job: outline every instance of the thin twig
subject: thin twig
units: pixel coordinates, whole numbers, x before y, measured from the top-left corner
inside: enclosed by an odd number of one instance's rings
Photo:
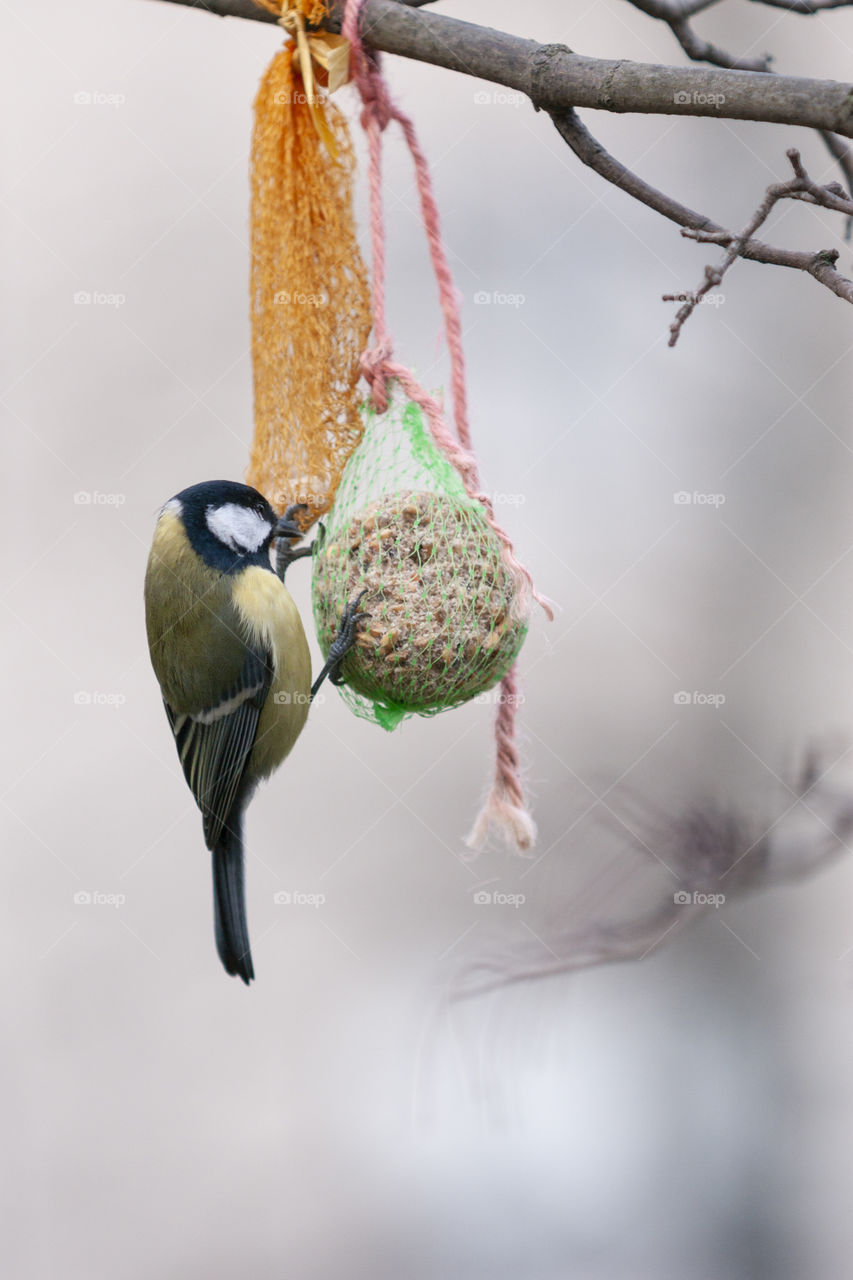
[[[722,262],[716,266],[705,266],[703,284],[694,292],[687,295],[670,328],[669,347],[675,346],[684,324],[709,291],[720,284],[725,273],[742,254],[744,248],[767,218],[778,200],[794,197],[853,217],[853,203],[836,183],[823,188],[810,179],[803,166],[799,152],[792,148],[786,153],[794,170],[794,178],[785,183],[774,184],[767,188],[764,199],[744,230],[730,241]],[[723,243],[719,235],[687,228],[681,232],[687,237],[702,242]],[[839,255],[836,251],[822,251],[820,257],[824,263],[832,268]],[[846,299],[853,303],[853,282],[847,281],[849,288]],[[663,295],[663,301],[680,301],[682,296]],[[806,269],[813,273],[814,255]]]
[[[720,0],[701,0],[697,3],[686,5],[675,0],[628,0],[632,5],[646,14],[667,24],[683,49],[691,59],[730,69],[762,72],[768,70],[771,59],[769,54],[752,58],[737,58],[698,36],[691,27],[689,19],[692,15],[717,4]]]
[[[832,250],[813,252],[782,249],[757,240],[753,234],[738,236],[650,185],[611,155],[589,131],[573,111],[552,114],[553,121],[559,133],[581,161],[613,185],[685,229],[682,233],[698,241],[716,244],[726,248],[737,242],[737,256],[748,260],[805,271],[821,284],[842,299],[853,303],[853,282],[836,270],[834,264],[838,255]],[[853,212],[853,204],[839,186],[821,188],[804,175],[797,183],[799,199],[811,197],[810,201],[843,213]]]
[[[721,0],[630,0],[634,5],[651,17],[667,22],[686,19],[719,3]]]
[[[847,186],[847,192],[853,194],[853,152],[842,139],[832,132],[820,130],[819,134],[830,153],[838,163],[844,176]],[[853,218],[847,218],[845,230],[845,240],[850,240],[853,233]]]
[[[733,57],[709,42],[697,37],[686,18],[684,5],[677,0],[628,0],[632,5],[649,15],[666,23],[691,59],[734,69],[748,69],[769,73],[773,55],[768,54],[756,59],[742,59]],[[817,130],[827,147],[842,169],[849,190],[853,191],[853,156],[843,141],[830,131]],[[700,8],[708,8],[717,4],[720,0],[700,0]],[[844,238],[850,239],[853,222],[848,218]],[[797,10],[805,14],[817,11],[813,8]],[[842,0],[843,3],[853,3],[853,0]],[[690,13],[699,12],[698,8],[693,8]],[[832,4],[821,7],[836,7]]]
[[[687,19],[667,19],[668,24],[682,48],[691,59],[734,70],[762,72],[768,72],[773,57],[769,53],[750,58],[733,56],[714,44],[698,36],[693,30]]]
[[[826,10],[844,7],[848,7],[853,4],[853,0],[754,0],[754,2],[781,9],[800,15],[810,16]]]

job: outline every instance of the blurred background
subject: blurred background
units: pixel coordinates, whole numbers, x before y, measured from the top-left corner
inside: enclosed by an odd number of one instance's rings
[[[493,707],[483,702],[385,734],[326,692],[288,764],[256,798],[248,817],[248,896],[257,981],[249,991],[222,973],[212,941],[209,862],[148,662],[141,583],[157,508],[197,479],[243,476],[252,427],[247,290],[248,151],[254,90],[281,37],[275,28],[143,0],[3,7],[3,330],[2,594],[7,673],[2,806],[5,857],[0,910],[4,1255],[16,1280],[268,1277],[453,1280],[833,1280],[849,1271],[853,1077],[853,865],[842,857],[819,876],[720,906],[641,962],[543,979],[453,1003],[445,992],[486,953],[555,959],[566,927],[641,914],[650,900],[642,856],[611,817],[622,803],[658,817],[705,796],[764,822],[768,795],[818,740],[845,771],[853,668],[851,310],[803,275],[740,262],[668,350],[669,293],[696,287],[713,255],[579,166],[546,118],[516,94],[432,67],[386,58],[385,73],[427,148],[463,309],[473,431],[485,481],[538,586],[561,605],[555,624],[536,618],[522,656],[524,758],[541,838],[531,862],[494,848],[471,861],[462,843],[490,775]],[[788,177],[785,147],[798,146],[814,179],[841,178],[815,135],[769,125],[584,114],[598,138],[651,182],[735,230],[745,225],[768,183]],[[393,134],[387,146],[389,320],[398,355],[434,387],[447,379],[439,316],[409,161]],[[448,0],[441,11],[592,55],[683,63],[669,31],[624,4]],[[803,19],[757,5],[728,5],[695,19],[700,33],[739,53],[774,51],[781,72],[847,79],[853,14]],[[793,204],[775,210],[765,238],[793,248],[837,247],[851,271],[841,218]],[[296,564],[288,582],[307,617],[309,572]],[[337,98],[356,121],[352,89]],[[364,166],[357,209],[365,225]]]

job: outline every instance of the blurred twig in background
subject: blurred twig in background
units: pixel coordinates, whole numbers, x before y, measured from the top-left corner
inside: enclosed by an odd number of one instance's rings
[[[636,894],[620,893],[616,885],[608,891],[609,919],[577,910],[578,923],[562,929],[558,926],[512,949],[502,941],[491,951],[452,970],[447,985],[448,998],[454,1001],[514,984],[600,965],[641,960],[678,936],[687,924],[753,890],[765,889],[810,875],[843,854],[853,829],[853,792],[827,780],[836,760],[823,770],[811,754],[794,784],[782,784],[773,802],[760,820],[707,798],[688,805],[670,816],[653,816],[642,803],[630,823],[608,809],[608,825],[618,827],[623,846],[623,881],[630,879],[630,863],[653,858],[669,876],[662,895],[651,908],[614,921],[617,906],[636,900]]]

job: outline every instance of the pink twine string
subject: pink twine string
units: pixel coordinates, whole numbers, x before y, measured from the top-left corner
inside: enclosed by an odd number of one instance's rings
[[[388,382],[396,379],[408,397],[424,410],[437,446],[459,472],[468,495],[482,505],[487,522],[502,544],[505,561],[520,588],[514,607],[525,614],[530,594],[553,620],[551,604],[535,590],[529,571],[516,559],[510,538],[496,522],[491,498],[481,491],[477,462],[472,449],[468,417],[461,321],[454,284],[440,232],[440,219],[426,158],[420,146],[412,120],[393,102],[380,70],[379,54],[363,47],[359,27],[360,12],[365,0],[347,0],[341,32],[351,44],[351,68],[363,105],[361,120],[368,141],[371,235],[373,258],[373,293],[374,345],[363,353],[361,364],[377,412],[385,412],[388,406]],[[410,370],[392,359],[392,344],[386,325],[385,296],[385,244],[381,171],[382,133],[392,119],[400,125],[414,162],[422,215],[443,315],[451,368],[451,386],[456,436],[448,429],[441,406],[419,383]],[[470,847],[481,848],[492,825],[521,850],[529,850],[535,839],[535,826],[525,804],[516,739],[517,682],[515,666],[503,679],[495,724],[496,764],[492,790],[467,840]]]

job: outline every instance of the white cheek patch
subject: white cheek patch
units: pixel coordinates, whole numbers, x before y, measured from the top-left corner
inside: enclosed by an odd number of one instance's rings
[[[272,529],[270,522],[257,512],[251,509],[235,503],[227,503],[217,507],[208,506],[205,515],[207,525],[212,534],[229,549],[238,553],[254,552],[258,550],[269,536]]]

